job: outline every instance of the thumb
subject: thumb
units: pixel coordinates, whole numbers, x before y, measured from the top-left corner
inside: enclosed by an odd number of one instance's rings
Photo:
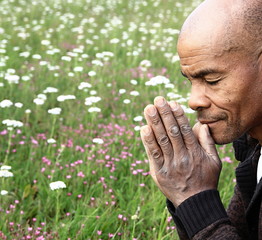
[[[217,149],[216,151],[215,143],[210,133],[208,125],[204,124],[199,127],[198,138],[200,144],[207,153],[214,156],[218,156]]]

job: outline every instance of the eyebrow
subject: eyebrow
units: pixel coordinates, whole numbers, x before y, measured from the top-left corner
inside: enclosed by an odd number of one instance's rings
[[[205,76],[209,74],[216,73],[218,73],[218,70],[214,69],[203,69],[201,70],[200,70],[190,75],[192,78],[200,78]],[[184,77],[188,78],[188,76],[186,74],[181,71],[181,73]]]

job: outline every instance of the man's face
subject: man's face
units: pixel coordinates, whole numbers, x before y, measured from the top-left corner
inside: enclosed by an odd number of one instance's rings
[[[262,132],[262,108],[261,104],[262,96],[262,79],[257,59],[254,59],[242,50],[228,51],[223,51],[223,44],[199,44],[192,39],[192,41],[180,41],[178,45],[178,49],[181,61],[181,68],[182,74],[186,76],[191,82],[191,96],[189,102],[189,106],[193,109],[197,111],[198,119],[201,123],[208,125],[214,139],[217,144],[223,144],[231,142],[246,132],[250,132],[253,137]]]

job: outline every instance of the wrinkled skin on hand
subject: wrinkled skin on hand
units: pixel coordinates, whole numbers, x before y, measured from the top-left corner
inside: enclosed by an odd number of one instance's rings
[[[141,137],[149,159],[150,167],[150,172],[153,179],[162,192],[176,207],[188,198],[202,191],[218,188],[217,187],[222,165],[217,153],[214,142],[209,132],[208,126],[204,124],[198,123],[192,129],[187,118],[184,114],[184,112],[180,105],[175,102],[168,103],[163,97],[157,97],[154,102],[154,105],[148,105],[145,109],[144,113],[148,125],[141,127]]]

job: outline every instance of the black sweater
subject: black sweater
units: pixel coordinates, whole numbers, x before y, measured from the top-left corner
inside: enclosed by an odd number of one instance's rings
[[[261,202],[262,192],[262,180],[257,184],[256,179],[257,169],[257,165],[260,155],[260,146],[257,141],[250,139],[245,135],[233,143],[236,158],[240,163],[236,170],[236,176],[237,182],[234,193],[228,208],[226,212],[220,198],[219,193],[216,189],[201,192],[189,198],[179,205],[176,210],[171,201],[167,200],[167,207],[172,216],[177,228],[181,240],[191,239],[198,240],[210,239],[214,240],[218,239],[229,240],[249,239],[251,240],[262,239],[262,206]]]

